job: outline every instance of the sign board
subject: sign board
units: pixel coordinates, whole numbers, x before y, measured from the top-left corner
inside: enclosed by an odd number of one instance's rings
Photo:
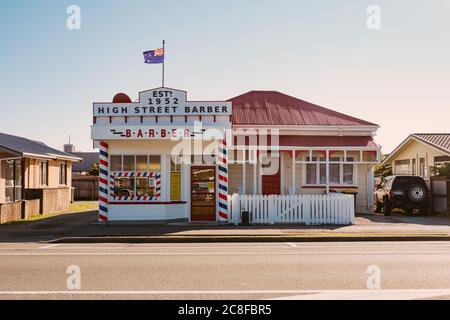
[[[180,172],[171,172],[170,179],[170,197],[172,201],[177,201],[181,200],[181,176]]]
[[[139,93],[139,102],[129,103],[94,103],[93,108],[93,116],[180,116],[219,115],[231,115],[232,111],[232,106],[231,102],[223,101],[186,101],[187,93],[184,91],[166,88],[159,88]]]
[[[91,138],[95,140],[103,139],[107,140],[130,139],[147,139],[145,140],[159,139],[176,140],[189,138],[214,139],[223,139],[225,132],[225,128],[221,127],[183,126],[184,127],[166,126],[148,126],[144,125],[140,126],[125,126],[121,125],[103,126],[97,126],[95,125],[91,127]]]

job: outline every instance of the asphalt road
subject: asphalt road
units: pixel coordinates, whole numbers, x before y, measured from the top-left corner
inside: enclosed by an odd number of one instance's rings
[[[348,242],[344,243],[242,243],[164,244],[52,244],[26,243],[0,243],[0,299],[226,299],[430,299],[450,299],[450,242]],[[368,289],[368,283],[373,286],[380,285],[380,289]],[[68,267],[75,274],[68,274]],[[367,273],[369,267],[372,273]]]

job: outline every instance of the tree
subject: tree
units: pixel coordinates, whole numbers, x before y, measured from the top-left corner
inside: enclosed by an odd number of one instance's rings
[[[446,163],[442,164],[431,167],[431,170],[434,175],[447,177],[450,178],[450,163]]]
[[[93,176],[98,176],[99,174],[99,162],[95,162],[92,166],[89,172],[88,171],[88,175]]]
[[[392,168],[390,165],[389,167],[385,165],[379,164],[375,164],[374,168],[375,174],[376,176],[380,176],[384,178],[385,177],[391,175],[392,175]]]

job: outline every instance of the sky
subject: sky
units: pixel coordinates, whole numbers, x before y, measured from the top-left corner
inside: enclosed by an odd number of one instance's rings
[[[161,85],[161,65],[144,65],[142,51],[161,47],[162,38],[166,40],[166,55],[165,72],[166,86],[188,91],[188,100],[225,100],[251,90],[275,90],[381,125],[376,138],[385,153],[390,152],[411,133],[450,132],[450,0],[319,0],[311,1],[289,0],[183,0],[68,0],[0,0],[0,131],[42,141],[60,150],[71,135],[71,142],[81,151],[91,151],[90,128],[92,120],[92,102],[110,101],[117,92],[126,92],[134,101],[140,92]],[[80,29],[67,29],[67,9],[71,4],[80,7]],[[367,28],[367,21],[371,15],[366,9],[375,4],[380,10],[380,29]]]

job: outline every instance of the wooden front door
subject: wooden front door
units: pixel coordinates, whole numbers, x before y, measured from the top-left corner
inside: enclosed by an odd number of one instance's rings
[[[216,174],[216,167],[202,166],[194,167],[191,167],[191,221],[216,221],[216,198],[215,200],[216,184],[215,180]]]
[[[263,195],[280,195],[281,193],[281,183],[280,166],[278,166],[278,171],[276,174],[270,175],[263,175],[262,178],[262,191]]]

